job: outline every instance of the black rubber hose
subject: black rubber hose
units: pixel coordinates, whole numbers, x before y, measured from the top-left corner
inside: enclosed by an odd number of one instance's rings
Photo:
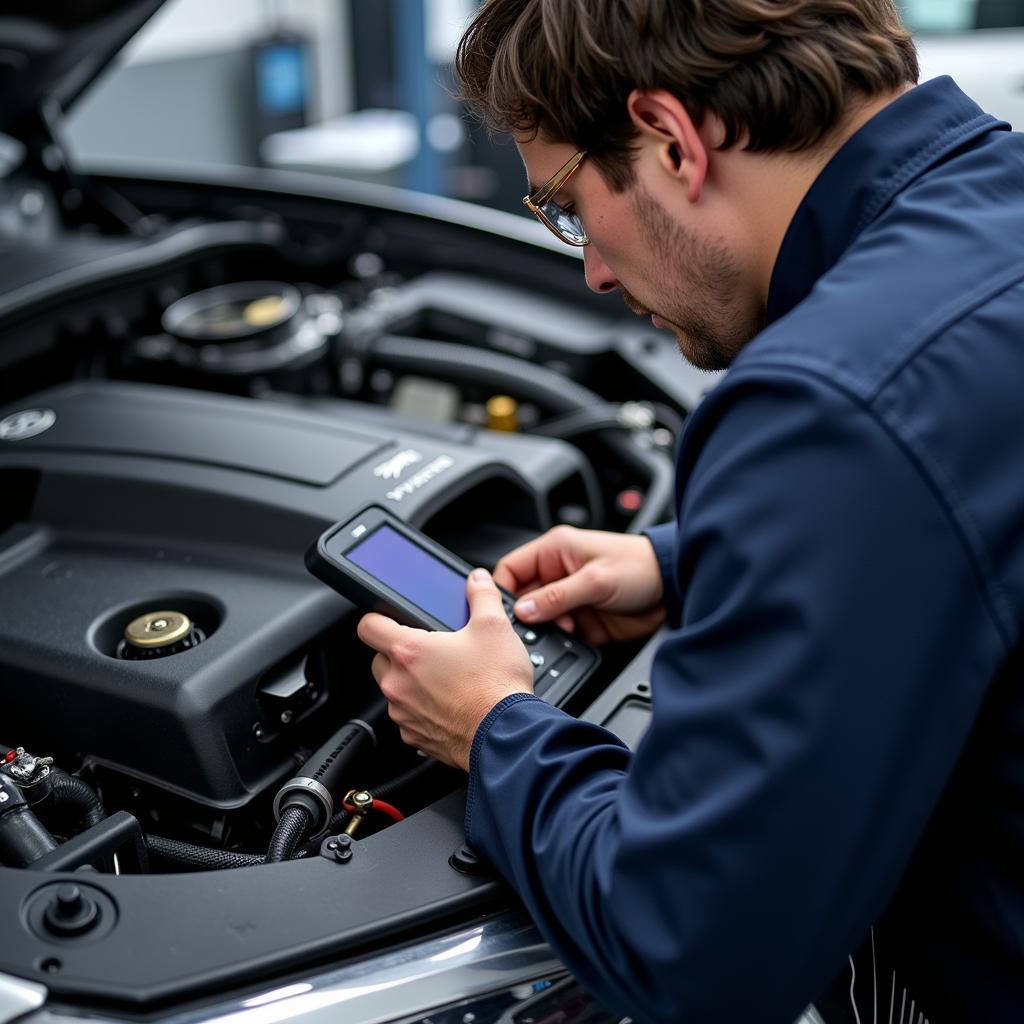
[[[598,406],[579,410],[553,418],[531,428],[531,433],[565,439],[569,439],[582,433],[611,428],[632,429],[623,419],[623,406],[608,403]],[[661,403],[642,403],[650,407],[653,420],[651,427],[656,423],[660,423],[669,430],[674,438],[679,438],[683,425],[683,419],[670,407]]]
[[[324,832],[335,812],[335,801],[344,790],[343,781],[346,774],[360,754],[368,745],[376,745],[375,723],[382,722],[387,711],[386,701],[378,700],[368,709],[364,718],[354,718],[347,722],[320,747],[313,754],[292,778],[279,789],[274,801],[274,812],[280,822],[287,807],[298,806],[304,808],[310,816],[310,831],[315,836]]]
[[[394,794],[432,774],[443,766],[441,762],[433,758],[426,758],[420,763],[415,765],[404,773],[392,779],[386,781],[372,788],[371,791],[374,797],[389,802]]]
[[[567,440],[584,433],[612,429],[623,429],[616,408],[600,407],[589,410],[582,410],[562,415],[538,425],[530,431],[535,434]]]
[[[666,404],[658,402],[650,402],[657,420],[671,432],[676,439],[678,439],[683,430],[684,420],[676,410]]]
[[[14,782],[5,776],[0,775],[0,863],[15,867],[27,867],[41,857],[57,848],[57,842],[27,805],[24,797]]]
[[[297,846],[310,832],[313,822],[313,815],[305,807],[293,805],[288,807],[282,812],[268,849],[265,863],[276,863],[290,859]]]
[[[57,848],[57,842],[28,807],[20,807],[3,816],[0,820],[0,862],[13,867],[26,867],[46,854]]]
[[[253,854],[210,848],[157,835],[146,835],[146,842],[150,853],[153,857],[180,865],[202,870],[215,870],[255,866],[264,863],[267,858],[260,854]]]
[[[645,459],[650,475],[642,507],[629,525],[626,532],[636,534],[662,521],[665,513],[674,503],[676,476],[674,461],[664,453],[652,450],[645,453]]]
[[[465,345],[391,335],[383,335],[369,341],[367,348],[371,357],[391,370],[451,380],[478,383],[482,380],[495,391],[506,391],[559,413],[567,413],[606,404],[595,392],[548,369],[511,356]],[[610,430],[604,434],[605,442],[619,458],[636,468],[650,480],[643,505],[627,528],[627,532],[638,533],[659,521],[671,502],[674,486],[674,466],[665,453],[643,450],[630,438]],[[667,489],[664,485],[667,474],[673,482]]]
[[[96,825],[106,818],[106,812],[97,794],[89,785],[79,778],[57,768],[50,768],[51,789],[50,794],[57,807],[70,809],[74,814],[74,820],[84,823],[86,828]]]
[[[387,364],[388,369],[478,384],[482,381],[499,389],[511,391],[534,403],[559,412],[566,412],[605,403],[595,392],[545,367],[536,365],[519,358],[466,345],[393,335],[382,335],[370,341],[369,350],[374,360]]]

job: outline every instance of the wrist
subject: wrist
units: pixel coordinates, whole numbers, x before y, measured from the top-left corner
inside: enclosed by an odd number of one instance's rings
[[[477,696],[469,705],[462,735],[465,742],[460,747],[458,754],[461,767],[468,771],[471,750],[476,736],[481,726],[491,713],[508,698],[517,695],[532,695],[531,688],[510,683],[499,687],[490,688]]]

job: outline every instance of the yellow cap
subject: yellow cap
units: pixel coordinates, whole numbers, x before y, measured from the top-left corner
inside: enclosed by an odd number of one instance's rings
[[[518,430],[518,405],[515,399],[506,395],[497,395],[490,398],[486,403],[487,423],[489,429],[499,431],[514,432]]]

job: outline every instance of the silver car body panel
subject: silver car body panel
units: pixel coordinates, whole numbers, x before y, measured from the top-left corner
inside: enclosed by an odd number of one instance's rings
[[[0,1024],[8,1024],[42,1006],[47,998],[47,989],[41,985],[8,975],[0,974]]]
[[[529,999],[533,982],[564,976],[567,969],[531,922],[520,912],[508,912],[466,929],[262,991],[160,1017],[160,1024],[336,1024],[342,1020],[354,1024],[378,1024],[420,1018],[441,1008],[521,987],[518,998]],[[31,1014],[22,1024],[121,1024],[116,1015],[77,1008],[44,1007],[46,988],[8,975],[0,975],[0,1024],[7,1024]],[[795,1024],[826,1024],[814,1008],[810,1006]]]

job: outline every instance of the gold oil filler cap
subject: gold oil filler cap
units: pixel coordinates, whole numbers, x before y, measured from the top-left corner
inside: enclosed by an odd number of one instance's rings
[[[187,614],[174,610],[159,610],[146,613],[132,620],[125,629],[123,641],[119,644],[118,655],[124,659],[135,660],[165,656],[193,647],[205,638]]]

